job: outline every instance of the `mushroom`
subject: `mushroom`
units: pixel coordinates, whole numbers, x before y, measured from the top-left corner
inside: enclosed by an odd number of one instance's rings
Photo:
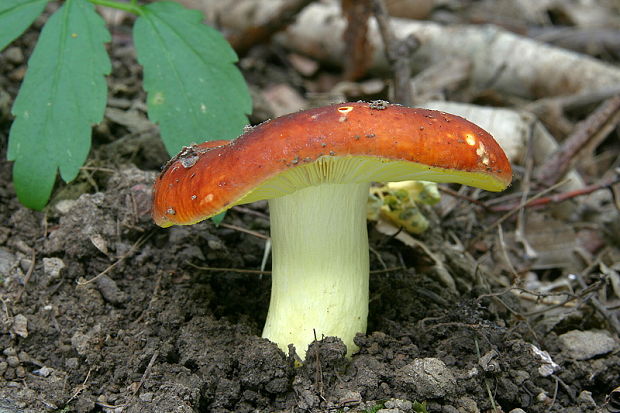
[[[366,220],[366,204],[371,181],[418,180],[465,184],[492,191],[501,191],[511,183],[511,166],[503,151],[490,134],[463,118],[442,112],[411,108],[376,101],[339,104],[299,112],[268,121],[250,129],[233,141],[216,141],[186,147],[166,165],[155,184],[153,210],[154,222],[163,227],[192,224],[213,216],[233,206],[265,199],[269,200],[272,246],[272,286],[270,304],[263,335],[284,350],[292,343],[302,358],[314,337],[335,336],[343,340],[350,355],[356,348],[353,341],[355,335],[366,331],[368,308],[369,260]]]

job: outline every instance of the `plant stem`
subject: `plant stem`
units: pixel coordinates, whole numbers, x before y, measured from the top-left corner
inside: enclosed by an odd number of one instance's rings
[[[298,355],[303,359],[309,344],[317,337],[336,336],[343,340],[350,355],[356,348],[353,342],[356,333],[366,331],[368,307],[369,257],[366,223],[366,207],[369,183],[356,184],[324,184],[303,189],[286,196],[270,200],[272,248],[272,283],[271,300],[263,336],[275,342],[286,352],[288,344],[294,344]]]
[[[116,1],[112,0],[88,0],[93,4],[117,9],[122,10],[138,15],[142,15],[142,8],[137,4],[137,0],[133,0],[129,3]]]

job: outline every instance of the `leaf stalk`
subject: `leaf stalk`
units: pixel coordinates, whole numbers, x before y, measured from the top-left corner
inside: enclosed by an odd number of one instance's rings
[[[137,0],[131,0],[130,3],[122,2],[111,0],[89,0],[92,4],[108,7],[126,11],[138,15],[142,15],[143,13],[142,7],[137,4]]]

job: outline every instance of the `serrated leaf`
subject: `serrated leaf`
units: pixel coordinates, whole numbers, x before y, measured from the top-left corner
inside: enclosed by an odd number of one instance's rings
[[[136,21],[133,32],[138,59],[144,68],[144,87],[148,93],[147,103],[150,119],[159,124],[163,140],[169,153],[177,153],[183,146],[191,143],[217,139],[230,139],[239,135],[247,121],[246,114],[251,112],[251,101],[247,86],[241,74],[234,64],[237,60],[236,54],[220,33],[201,22],[203,18],[201,12],[185,9],[177,3],[159,2],[143,7],[143,14]]]
[[[42,12],[48,0],[0,0],[0,50],[4,49],[7,45],[24,32]]]
[[[8,159],[15,161],[13,168],[13,180],[18,197],[23,204],[34,209],[42,209],[49,198],[58,169],[64,181],[70,181],[76,177],[90,150],[91,126],[102,119],[105,107],[107,86],[104,76],[110,72],[111,65],[103,44],[111,39],[101,17],[95,11],[93,5],[84,0],[67,0],[64,5],[53,14],[44,27],[28,64],[29,68],[12,109],[15,118],[9,135]]]

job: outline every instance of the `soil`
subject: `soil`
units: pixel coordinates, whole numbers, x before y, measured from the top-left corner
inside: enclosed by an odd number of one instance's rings
[[[424,402],[428,412],[607,412],[606,398],[620,382],[620,353],[612,338],[611,348],[575,355],[565,336],[581,330],[609,345],[604,337],[618,337],[589,295],[582,295],[575,301],[531,315],[532,303],[516,296],[502,281],[511,277],[498,258],[497,237],[493,231],[479,240],[472,254],[462,248],[496,218],[465,202],[442,220],[429,208],[430,230],[417,238],[426,248],[412,247],[369,226],[372,255],[371,297],[368,333],[355,338],[360,350],[349,359],[342,343],[334,337],[313,343],[303,364],[260,336],[269,303],[270,276],[235,271],[260,268],[266,241],[250,232],[269,235],[267,204],[259,203],[231,210],[221,227],[208,221],[189,227],[162,229],[152,223],[149,212],[152,182],[167,157],[154,127],[146,121],[140,75],[126,31],[119,27],[109,48],[115,63],[110,81],[110,102],[105,121],[95,128],[92,154],[80,177],[70,184],[58,184],[49,207],[41,212],[26,209],[18,203],[11,182],[11,163],[5,160],[11,117],[8,110],[16,95],[37,30],[37,26],[0,54],[0,405],[0,412],[338,412],[422,412]],[[533,270],[541,280],[552,281],[567,275],[562,270]],[[618,243],[601,236],[604,247],[617,251]],[[517,254],[512,257],[519,268],[525,259]],[[445,284],[446,272],[456,287]],[[573,217],[562,224],[575,225]]]

